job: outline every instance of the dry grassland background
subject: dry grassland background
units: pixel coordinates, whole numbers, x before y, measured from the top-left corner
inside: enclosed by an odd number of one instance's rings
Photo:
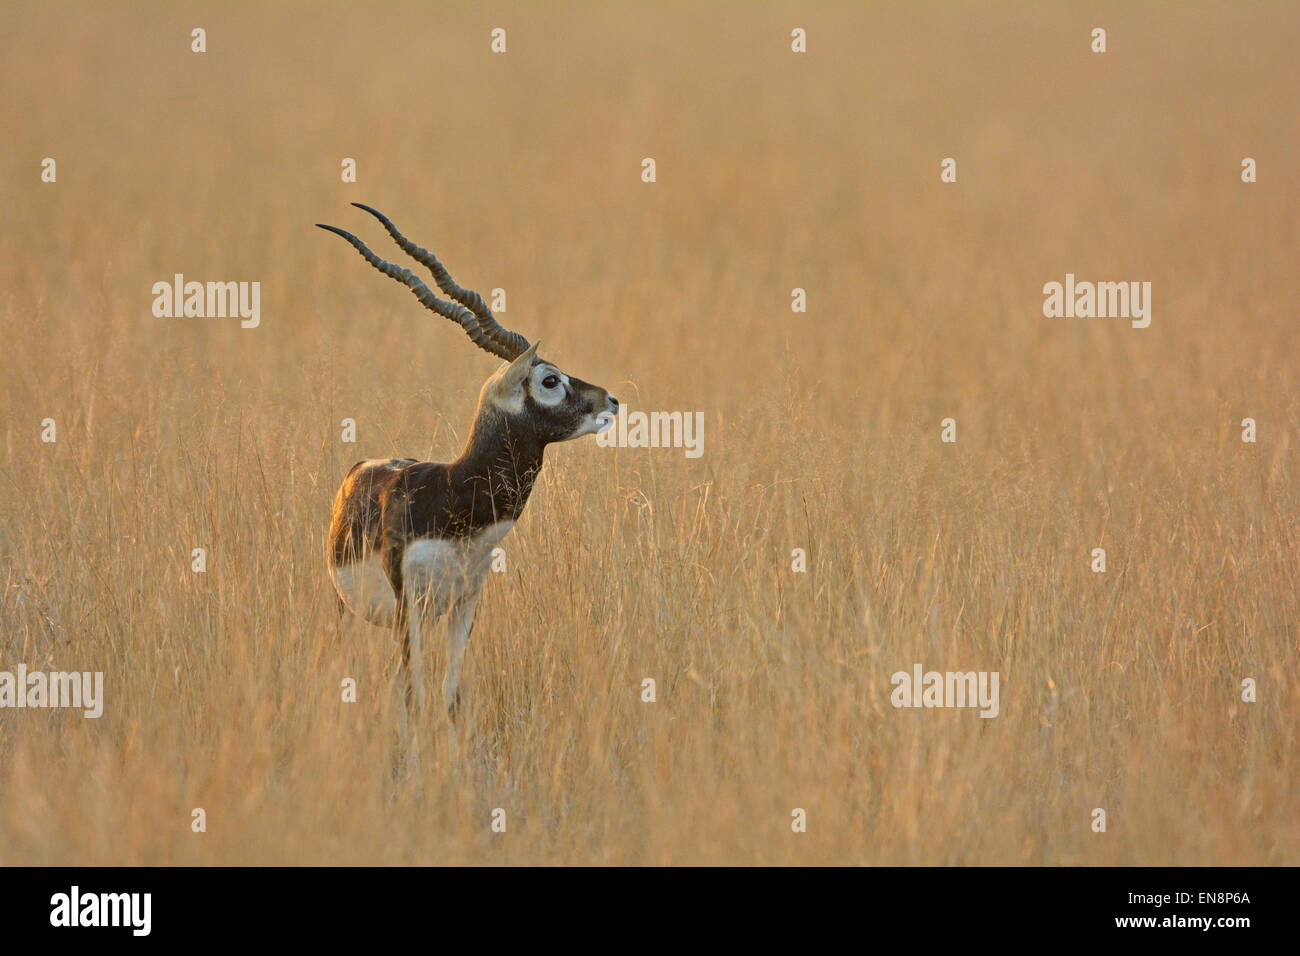
[[[0,669],[103,670],[106,712],[0,710],[0,864],[468,863],[1277,864],[1299,862],[1296,298],[1300,17],[1293,4],[410,4],[7,4],[1,17],[0,263]],[[550,449],[542,482],[507,544],[508,571],[488,578],[464,672],[465,712],[452,733],[435,708],[418,772],[394,775],[394,639],[354,619],[340,627],[323,557],[329,502],[348,466],[364,456],[455,457],[494,360],[312,223],[334,222],[396,259],[396,248],[351,200],[376,204],[471,288],[509,290],[505,320],[569,372],[606,386],[635,409],[703,411],[704,451],[598,448],[591,438]],[[1001,714],[892,708],[890,674],[923,667],[1001,673]],[[1043,317],[1043,283],[1079,278],[1152,282],[1152,322]],[[261,282],[261,322],[152,316],[152,283],[185,278]],[[1092,27],[1108,29],[1109,53],[1089,52]],[[356,158],[360,183],[340,183],[341,158]],[[508,54],[488,50],[494,26],[508,29]],[[1259,183],[1241,183],[1242,157],[1259,161]],[[794,26],[808,30],[808,54],[789,51]],[[958,183],[938,181],[945,156],[958,159]],[[57,184],[40,183],[41,158],[57,159]],[[194,26],[207,29],[208,53],[189,52]],[[791,313],[792,288],[807,289],[808,314]],[[640,702],[642,678],[657,679],[658,703]],[[657,160],[658,183],[641,183],[641,158]],[[207,548],[208,572],[190,572],[193,547]],[[791,549],[808,550],[808,573],[791,572]],[[957,419],[958,443],[940,443],[944,417]],[[358,680],[359,702],[341,703],[343,678]],[[357,420],[357,444],[340,442],[342,418]],[[807,833],[791,833],[792,808],[808,811]],[[1258,443],[1239,440],[1246,416],[1258,420]],[[1089,570],[1094,547],[1107,549],[1106,573]],[[489,831],[495,807],[507,810],[507,833]],[[194,807],[206,809],[207,833],[190,832]],[[44,418],[57,420],[57,443],[39,440]],[[1095,807],[1107,809],[1107,833],[1089,829]]]

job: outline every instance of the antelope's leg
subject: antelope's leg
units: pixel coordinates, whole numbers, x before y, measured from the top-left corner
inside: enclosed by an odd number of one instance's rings
[[[423,602],[415,589],[407,588],[403,598],[399,600],[399,625],[402,629],[403,649],[403,660],[407,676],[406,693],[408,706],[417,718],[423,714],[425,703],[424,668],[422,646]]]
[[[469,641],[474,621],[474,616],[480,593],[476,588],[461,597],[453,606],[448,617],[449,661],[443,687],[444,701],[449,715],[454,719],[459,696],[459,684],[464,652]]]
[[[410,712],[413,695],[410,660],[411,654],[408,619],[404,597],[400,589],[394,588],[396,600],[393,621],[393,632],[400,648],[399,675],[401,685],[399,709],[400,741],[403,749],[410,751]]]
[[[417,599],[412,596],[412,589],[405,588],[397,592],[394,630],[401,647],[402,704],[399,709],[401,745],[407,754],[410,770],[419,766],[419,729],[424,700],[423,671],[421,636],[421,610]]]

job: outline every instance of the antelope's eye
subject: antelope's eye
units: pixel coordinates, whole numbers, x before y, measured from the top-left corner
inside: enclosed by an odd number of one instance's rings
[[[545,377],[542,382],[542,386],[548,389],[554,389],[559,385],[560,381],[559,376],[552,374]]]

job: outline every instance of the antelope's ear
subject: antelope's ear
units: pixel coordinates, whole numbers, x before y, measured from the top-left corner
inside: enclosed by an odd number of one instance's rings
[[[503,383],[507,389],[513,390],[519,388],[526,379],[535,361],[540,341],[537,341],[512,361],[503,376]]]

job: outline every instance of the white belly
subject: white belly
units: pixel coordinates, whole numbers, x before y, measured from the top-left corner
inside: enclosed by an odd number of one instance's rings
[[[426,614],[443,614],[460,596],[477,591],[490,569],[493,550],[513,526],[513,521],[502,521],[488,527],[477,536],[469,539],[422,538],[409,543],[403,555],[402,568],[403,586],[409,596],[424,601]],[[394,624],[396,605],[395,595],[378,555],[371,555],[362,561],[341,567],[331,567],[330,574],[337,592],[352,612],[375,625],[390,627]]]
[[[407,545],[402,561],[403,585],[413,598],[425,601],[428,614],[442,614],[460,597],[477,591],[490,569],[493,550],[513,526],[513,521],[502,521],[488,527],[471,539],[448,539],[426,538],[416,540]]]
[[[339,595],[351,611],[369,622],[380,626],[391,627],[394,623],[396,604],[393,590],[378,555],[374,553],[365,560],[341,567],[331,567],[330,572],[333,583]]]

